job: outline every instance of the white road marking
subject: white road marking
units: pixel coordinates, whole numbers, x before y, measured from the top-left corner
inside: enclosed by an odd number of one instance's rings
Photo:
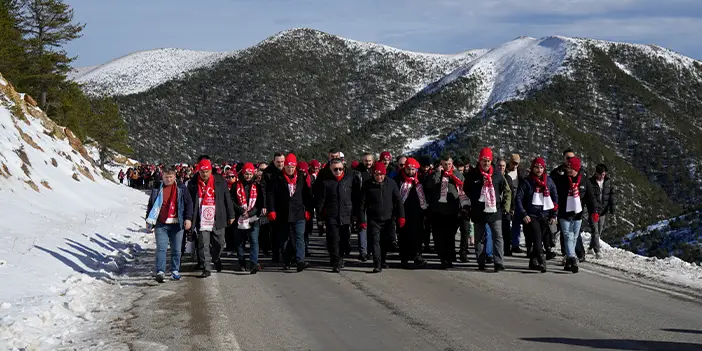
[[[221,297],[219,280],[217,274],[213,274],[210,278],[205,278],[205,297],[209,312],[211,331],[211,336],[216,342],[219,350],[242,351],[233,332],[227,316],[225,312],[227,310],[222,302]]]

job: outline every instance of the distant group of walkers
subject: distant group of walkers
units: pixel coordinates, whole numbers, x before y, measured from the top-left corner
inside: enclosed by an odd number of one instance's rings
[[[504,159],[495,159],[491,148],[480,150],[475,166],[455,160],[449,152],[435,161],[398,156],[393,164],[389,151],[380,153],[378,162],[374,154],[367,153],[349,165],[340,150],[330,149],[326,163],[299,161],[294,154],[275,153],[271,162],[214,164],[207,155],[200,156],[196,165],[156,166],[145,165],[125,174],[126,178],[149,174],[144,180],[152,188],[146,212],[146,225],[154,230],[157,244],[155,278],[162,283],[166,276],[166,250],[171,247],[171,279],[180,280],[180,259],[188,241],[193,243],[202,278],[210,276],[212,271],[221,272],[223,251],[236,252],[239,263],[237,269],[255,274],[262,269],[258,254],[272,255],[272,262],[282,264],[283,269],[295,268],[299,273],[309,267],[309,238],[316,222],[319,235],[326,235],[326,244],[332,272],[341,272],[353,250],[350,240],[353,232],[358,235],[357,258],[360,262],[372,261],[372,269],[376,274],[389,267],[387,259],[388,252],[399,252],[401,268],[414,269],[427,267],[427,253],[436,253],[442,269],[452,268],[455,262],[468,262],[469,247],[473,246],[479,270],[485,270],[489,263],[496,272],[504,270],[503,257],[524,252],[519,243],[523,227],[529,269],[546,272],[548,260],[556,258],[555,248],[558,237],[566,271],[578,273],[578,263],[586,258],[581,236],[582,220],[587,218],[592,232],[589,248],[600,259],[600,237],[605,228],[606,220],[615,210],[614,189],[604,164],[597,165],[593,176],[587,178],[579,158],[570,150],[565,149],[563,163],[548,175],[544,158],[536,158],[523,170],[519,154],[513,154]],[[245,243],[249,244],[249,265],[246,261]],[[458,231],[461,237],[457,253],[455,236]]]

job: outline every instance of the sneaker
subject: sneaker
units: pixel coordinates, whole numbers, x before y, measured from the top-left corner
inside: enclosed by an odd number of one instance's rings
[[[495,272],[504,271],[505,269],[504,265],[500,264],[495,264],[494,266],[494,270]]]
[[[173,271],[171,277],[171,279],[177,281],[181,279],[181,276],[178,271]]]
[[[155,279],[158,283],[163,283],[165,279],[165,273],[162,271],[160,271],[156,274]]]
[[[525,252],[521,249],[522,248],[518,246],[513,248],[512,248],[511,252],[514,253],[521,253]]]
[[[332,270],[333,273],[340,273],[341,268],[340,267],[337,263],[336,265],[333,265]]]
[[[307,268],[309,267],[309,263],[308,263],[304,261],[300,261],[299,263],[298,261],[296,268],[297,272],[301,272]]]
[[[211,276],[211,272],[208,270],[203,270],[201,276],[200,274],[200,278],[206,278]]]
[[[541,273],[546,273],[547,271],[546,264],[544,263],[542,263],[538,265],[538,267]]]
[[[382,272],[382,268],[375,267],[373,270],[373,273],[378,273]]]
[[[551,260],[557,257],[557,254],[554,252],[550,251],[546,253],[546,260]]]
[[[259,264],[255,264],[257,265],[253,265],[252,270],[251,268],[250,274],[255,274],[262,269],[261,265]]]

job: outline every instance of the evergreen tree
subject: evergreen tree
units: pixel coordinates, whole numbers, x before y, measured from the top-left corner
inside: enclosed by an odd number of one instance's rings
[[[18,0],[19,10],[19,20],[20,28],[27,41],[29,58],[29,69],[28,74],[25,78],[30,93],[40,97],[40,105],[48,114],[52,114],[48,107],[47,100],[50,88],[66,80],[66,75],[70,68],[70,64],[76,57],[69,57],[67,53],[61,46],[81,36],[84,25],[79,23],[73,23],[73,10],[61,0]]]
[[[108,97],[94,99],[92,102],[92,111],[87,128],[87,133],[97,144],[100,159],[99,162],[101,166],[107,163],[115,151],[124,154],[129,154],[131,151],[127,144],[128,136],[124,120],[121,118],[118,107],[114,100]]]
[[[19,84],[26,65],[27,60],[25,52],[25,44],[19,26],[20,24],[18,19],[19,7],[16,0],[0,0],[0,72],[6,78],[15,84]]]

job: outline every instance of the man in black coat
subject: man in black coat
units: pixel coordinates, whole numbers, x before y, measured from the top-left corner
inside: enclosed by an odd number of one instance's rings
[[[305,261],[305,246],[304,235],[306,221],[310,219],[314,205],[311,187],[304,175],[297,170],[297,157],[293,154],[287,154],[283,171],[266,183],[268,219],[273,223],[274,229],[279,235],[280,248],[283,252],[283,259],[284,269],[289,269],[294,260],[297,267],[297,271],[301,272],[309,266]]]
[[[341,159],[334,159],[329,162],[331,172],[335,175],[333,179],[322,179],[315,189],[314,200],[315,198],[315,208],[325,222],[327,229],[327,247],[330,257],[333,272],[338,273],[344,266],[344,261],[340,251],[340,233],[348,231],[351,221],[354,205],[354,179],[353,175],[345,172],[345,168]]]
[[[425,193],[417,172],[420,167],[419,162],[413,158],[407,158],[405,164],[405,166],[394,179],[398,186],[406,218],[406,223],[403,228],[399,229],[398,233],[400,257],[403,268],[409,268],[409,261],[414,260],[414,268],[420,268],[426,265],[426,262],[422,256],[422,244],[424,228],[425,215],[427,211],[428,205]]]
[[[568,159],[567,167],[565,173],[552,178],[556,186],[558,193],[558,219],[565,243],[566,263],[564,269],[576,273],[578,272],[578,258],[576,255],[575,248],[580,235],[583,213],[583,207],[587,207],[588,212],[593,223],[599,222],[599,210],[596,203],[593,190],[588,179],[581,169],[581,160],[576,157]]]
[[[589,250],[593,250],[597,259],[601,259],[600,250],[600,238],[605,228],[606,219],[610,218],[609,215],[614,215],[615,207],[614,187],[610,179],[607,175],[608,168],[603,164],[596,165],[596,174],[592,176],[589,180],[594,192],[595,201],[597,202],[597,207],[600,209],[599,220],[596,224],[590,218],[589,223],[592,232]]]
[[[210,277],[212,264],[219,273],[223,269],[220,257],[224,240],[224,233],[227,226],[233,224],[236,217],[226,181],[220,174],[213,174],[210,160],[204,159],[198,163],[198,174],[188,183],[187,187],[193,201],[193,222],[197,230],[198,254],[198,262],[203,268],[202,277]]]
[[[504,270],[503,259],[503,253],[504,245],[502,233],[502,213],[504,208],[511,205],[511,199],[507,194],[511,195],[510,189],[505,179],[499,171],[495,171],[492,165],[493,154],[491,149],[483,148],[480,153],[478,166],[470,171],[464,183],[464,190],[470,199],[470,217],[474,224],[476,253],[479,270],[485,270],[486,256],[484,240],[486,223],[490,228],[492,233],[494,264],[494,268],[496,272]]]
[[[265,185],[273,179],[279,177],[283,170],[285,161],[285,155],[277,151],[274,155],[272,160],[269,165],[259,168],[263,168],[261,181],[264,191],[264,206],[269,196],[269,192],[270,188]],[[271,224],[269,233],[270,243],[270,247],[272,250],[272,262],[276,263],[280,262],[281,249],[280,246],[280,238],[282,234],[277,231],[276,226]],[[265,205],[261,215],[267,216],[267,209]],[[264,244],[268,244],[267,239],[264,239]]]
[[[384,163],[380,162],[376,162],[374,166],[374,171],[373,178],[365,183],[361,191],[359,209],[361,220],[360,228],[368,228],[369,239],[371,240],[373,249],[374,273],[382,272],[382,268],[387,268],[386,256],[392,240],[392,236],[393,217],[397,218],[399,228],[404,228],[406,222],[405,217],[404,208],[396,182],[386,178],[387,171]]]
[[[369,153],[364,153],[361,164],[355,169],[354,176],[354,187],[356,196],[360,196],[360,192],[363,184],[372,178],[372,170],[375,163],[375,158],[373,154]],[[359,255],[358,259],[362,262],[366,262],[369,257],[368,253],[367,238],[367,229],[361,228],[358,235],[358,245]],[[359,203],[358,198],[354,202]]]

